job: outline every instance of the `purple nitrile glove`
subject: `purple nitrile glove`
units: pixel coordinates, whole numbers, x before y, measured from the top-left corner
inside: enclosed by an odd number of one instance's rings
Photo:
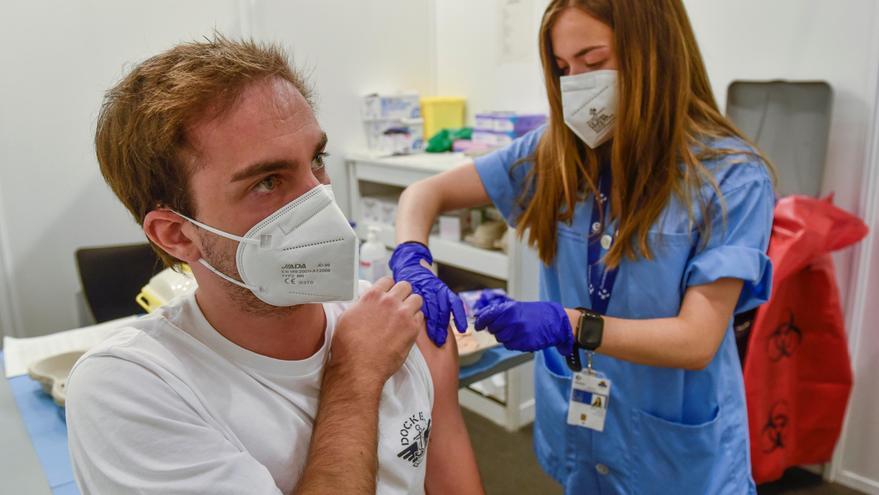
[[[504,294],[488,289],[482,291],[478,300],[474,303],[472,308],[475,313],[488,306],[511,300],[509,297]]]
[[[398,245],[390,258],[389,265],[392,271],[396,282],[406,281],[410,283],[414,292],[420,295],[423,299],[422,311],[425,317],[428,336],[439,348],[446,342],[451,313],[458,331],[462,333],[467,330],[467,319],[463,304],[460,298],[441,281],[427,268],[421,264],[421,260],[425,260],[429,264],[433,262],[431,253],[426,246],[418,242],[410,241]]]
[[[511,299],[484,307],[477,311],[475,325],[476,330],[488,329],[507,349],[523,351],[537,351],[554,345],[564,357],[573,353],[573,333],[569,319],[563,307],[556,302],[518,302]]]

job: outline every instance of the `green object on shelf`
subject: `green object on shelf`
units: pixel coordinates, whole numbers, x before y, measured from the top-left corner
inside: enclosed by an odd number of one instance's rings
[[[471,139],[473,130],[470,126],[456,129],[443,129],[429,139],[426,146],[425,151],[429,153],[438,153],[451,151],[455,140],[464,139],[468,140]]]

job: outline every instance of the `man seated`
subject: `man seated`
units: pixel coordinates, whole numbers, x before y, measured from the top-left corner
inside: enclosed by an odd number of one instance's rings
[[[356,281],[356,237],[333,199],[323,161],[327,139],[316,120],[306,84],[278,47],[215,37],[211,40],[180,45],[141,63],[107,93],[97,124],[96,147],[101,170],[108,184],[133,215],[166,265],[188,263],[199,285],[196,293],[135,322],[86,354],[70,373],[67,412],[70,451],[77,482],[83,493],[227,493],[231,494],[322,493],[482,493],[479,476],[457,399],[457,353],[454,342],[438,349],[426,339],[420,299],[407,284],[384,279],[369,288]]]

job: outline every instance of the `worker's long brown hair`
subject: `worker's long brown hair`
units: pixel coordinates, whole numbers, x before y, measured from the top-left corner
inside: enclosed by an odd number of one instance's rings
[[[744,137],[718,110],[690,23],[681,0],[553,0],[545,11],[540,31],[540,51],[550,109],[549,122],[533,157],[534,165],[521,199],[523,210],[517,224],[520,235],[529,230],[528,243],[537,247],[542,261],[550,265],[556,254],[557,221],[571,222],[577,201],[596,191],[600,160],[609,161],[612,178],[611,215],[619,221],[616,240],[603,261],[612,268],[624,258],[653,257],[647,234],[674,194],[688,207],[691,222],[698,208],[708,220],[708,205],[700,192],[703,184],[709,184],[721,195],[714,177],[702,164],[702,160],[742,151],[712,149],[703,145],[708,137]],[[562,11],[570,7],[579,8],[612,28],[614,49],[618,62],[618,103],[613,141],[597,150],[588,149],[566,126],[563,119],[559,76],[550,36],[552,27]],[[703,242],[710,236],[710,220],[698,226]],[[756,150],[755,155],[771,167]]]

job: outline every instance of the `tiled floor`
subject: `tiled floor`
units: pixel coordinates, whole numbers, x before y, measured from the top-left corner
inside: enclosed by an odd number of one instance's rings
[[[488,495],[560,495],[563,489],[542,471],[536,462],[531,446],[531,427],[512,433],[510,433],[481,417],[466,410],[464,416],[469,430],[484,484]],[[818,476],[802,470],[795,469],[789,471],[781,481],[758,487],[759,495],[860,495],[860,492],[838,485],[826,483]]]

